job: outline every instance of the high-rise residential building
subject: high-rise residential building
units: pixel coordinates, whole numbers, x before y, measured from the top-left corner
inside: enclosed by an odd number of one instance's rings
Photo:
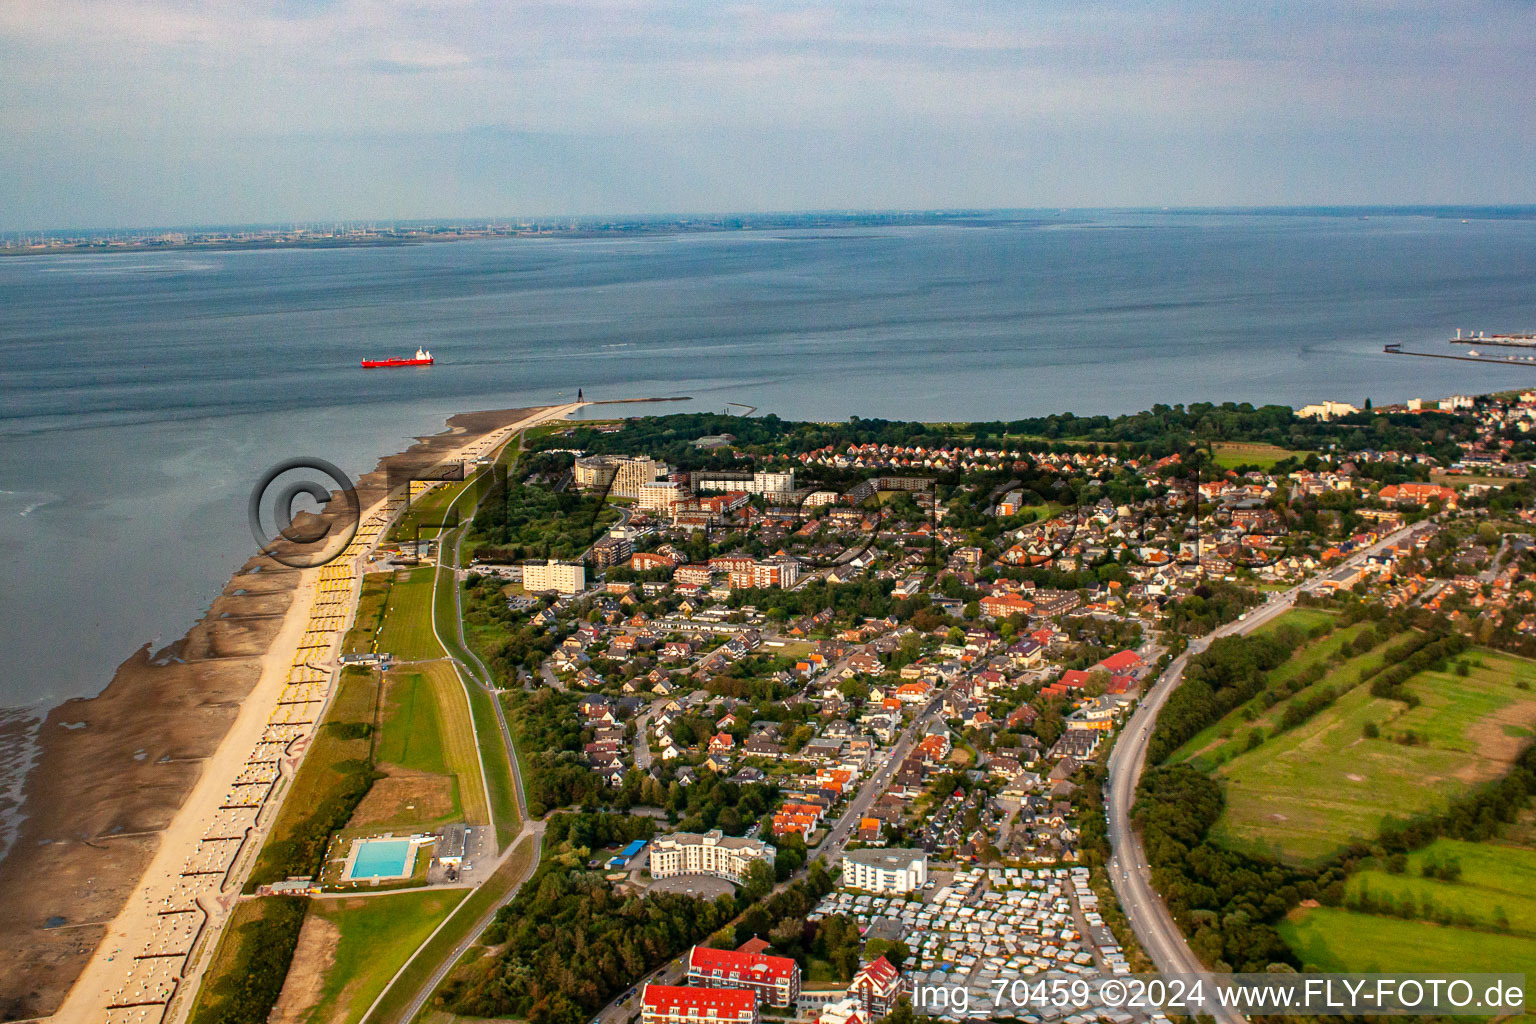
[[[589,559],[594,568],[603,568],[621,564],[633,554],[633,543],[626,537],[609,535],[599,539],[593,545],[589,554]]]
[[[643,487],[665,475],[665,468],[647,456],[594,455],[577,458],[574,469],[574,480],[579,489],[591,491],[606,489],[611,496],[629,498],[640,498]]]
[[[585,589],[585,569],[582,563],[564,562],[550,559],[544,562],[528,562],[523,565],[523,586],[525,591],[536,593],[553,591],[562,594],[573,594]]]

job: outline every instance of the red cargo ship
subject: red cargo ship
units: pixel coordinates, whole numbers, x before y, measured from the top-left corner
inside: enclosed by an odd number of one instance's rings
[[[414,356],[409,358],[391,358],[383,360],[362,360],[360,365],[364,368],[370,368],[416,366],[423,366],[432,365],[434,361],[430,352],[419,347]]]

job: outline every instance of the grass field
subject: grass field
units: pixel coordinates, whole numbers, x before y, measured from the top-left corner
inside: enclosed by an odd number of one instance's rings
[[[1242,465],[1250,465],[1266,469],[1291,456],[1307,454],[1264,443],[1218,442],[1213,445],[1214,461],[1217,466],[1226,469],[1232,469]]]
[[[1267,710],[1263,706],[1261,693],[1193,737],[1171,756],[1171,762],[1189,761],[1208,772],[1243,751],[1249,729],[1257,727],[1269,728],[1283,711],[1284,701]],[[1305,644],[1294,656],[1268,673],[1268,688],[1284,684],[1315,664],[1325,664],[1365,628],[1365,624],[1356,624],[1333,632],[1318,642]],[[1332,619],[1330,613],[1312,609],[1295,609],[1264,625],[1254,632],[1271,631],[1286,623],[1307,630]],[[1325,677],[1318,685],[1337,684],[1340,678],[1356,679],[1361,664],[1379,663],[1381,655],[1376,652],[1368,652]]]
[[[1510,971],[1536,976],[1536,938],[1520,935],[1509,935],[1361,913],[1335,908],[1319,907],[1294,911],[1280,926],[1281,936],[1297,953],[1307,970],[1428,973],[1455,971]]]
[[[432,632],[432,602],[434,567],[427,566],[399,573],[391,590],[379,640],[379,650],[389,652],[401,661],[424,661],[443,657],[444,651]]]
[[[514,891],[531,870],[537,835],[523,839],[493,876],[460,903],[445,926],[427,944],[386,994],[375,1013],[367,1019],[371,1022],[394,1021],[398,1019],[418,990],[427,982],[436,966],[468,935],[484,914]]]
[[[371,653],[376,633],[383,620],[385,608],[394,578],[393,573],[372,573],[364,576],[357,611],[353,625],[343,640],[342,653]]]
[[[381,766],[395,765],[416,771],[438,774],[448,774],[444,756],[438,697],[432,684],[422,671],[395,670],[388,673],[381,723],[375,747],[375,756]]]
[[[295,840],[323,846],[326,833],[318,834],[317,810],[331,807],[356,785],[358,774],[368,769],[373,741],[368,729],[374,721],[379,690],[377,673],[363,669],[345,669],[341,674],[337,693],[304,759],[252,871],[253,883],[275,881],[308,868],[293,861]]]
[[[494,698],[471,679],[466,679],[465,688],[469,695],[470,710],[490,793],[491,805],[494,810],[499,850],[505,848],[520,827],[513,777],[493,703]],[[457,639],[457,614],[454,598],[455,582],[444,567],[434,610],[438,623],[438,631],[449,653],[465,664],[473,664],[473,660]],[[471,629],[465,637],[475,644],[481,639]]]
[[[1225,781],[1226,811],[1211,832],[1214,838],[1232,847],[1277,855],[1298,862],[1327,856],[1348,841],[1375,837],[1386,819],[1436,811],[1472,785],[1503,775],[1526,740],[1504,727],[1527,727],[1536,721],[1536,701],[1514,683],[1536,677],[1536,663],[1480,649],[1462,657],[1482,664],[1464,678],[1447,672],[1421,673],[1406,684],[1423,702],[1411,711],[1401,702],[1372,697],[1365,685],[1349,692],[1310,721],[1230,760],[1216,774]],[[1408,746],[1395,741],[1410,729],[1422,738],[1418,745]],[[1378,727],[1381,738],[1365,739],[1361,732],[1368,721]]]
[[[1421,908],[1427,904],[1442,911],[1451,911],[1477,927],[1496,928],[1536,938],[1536,851],[1500,843],[1478,843],[1441,839],[1409,856],[1406,872],[1395,875],[1382,870],[1363,870],[1350,876],[1347,886],[1351,898],[1368,891],[1375,898],[1389,897],[1400,905],[1410,899]],[[1455,862],[1462,871],[1455,882],[1422,877],[1424,864],[1440,864]]]
[[[1322,608],[1292,608],[1281,615],[1265,623],[1253,630],[1253,634],[1263,634],[1275,631],[1284,626],[1293,626],[1304,631],[1311,629],[1334,618],[1334,614]]]
[[[462,810],[468,825],[487,824],[490,818],[486,803],[472,713],[462,685],[452,666],[444,661],[421,666],[420,671],[404,674],[413,678],[409,694],[401,692],[401,715],[422,713],[421,727],[410,729],[391,726],[387,720],[381,732],[377,754],[381,762],[397,763],[416,770],[447,773],[457,778]],[[428,718],[433,728],[426,728]]]
[[[317,998],[300,1019],[315,1024],[355,1024],[410,955],[464,897],[464,890],[436,890],[383,896],[316,900],[310,906],[310,917],[325,923],[314,927],[324,936],[322,948],[300,951],[309,954],[302,964],[296,961],[289,983],[317,987]],[[316,971],[320,976],[309,980],[299,976],[305,971]]]

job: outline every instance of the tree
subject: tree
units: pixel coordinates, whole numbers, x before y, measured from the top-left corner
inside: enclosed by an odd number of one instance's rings
[[[745,903],[755,903],[771,892],[775,882],[774,869],[764,861],[758,860],[750,865],[738,898]]]

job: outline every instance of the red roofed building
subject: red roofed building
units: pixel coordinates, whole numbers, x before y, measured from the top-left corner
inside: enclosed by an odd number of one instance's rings
[[[904,979],[886,957],[882,956],[860,968],[849,987],[848,995],[862,1003],[866,1020],[875,1020],[889,1013],[904,990]]]
[[[776,1007],[791,1007],[799,996],[801,985],[800,968],[793,959],[740,950],[721,950],[695,945],[689,953],[687,972],[689,984],[711,988],[746,989],[754,993],[760,1005],[765,1002]]]
[[[1014,592],[983,597],[979,603],[979,607],[982,614],[1001,619],[1017,614],[1030,615],[1034,610],[1034,605]]]
[[[1095,667],[1114,674],[1124,674],[1143,665],[1141,658],[1132,650],[1123,650],[1100,661]]]
[[[1385,501],[1420,504],[1433,500],[1440,500],[1443,504],[1455,505],[1457,500],[1456,492],[1452,488],[1431,484],[1410,482],[1383,487],[1378,496]]]
[[[1080,689],[1086,685],[1089,679],[1089,673],[1083,669],[1066,670],[1058,681],[1057,685],[1065,689]]]
[[[712,988],[647,984],[642,993],[642,1024],[704,1024],[709,1021],[724,1024],[757,1024],[759,1019],[755,992],[745,989]]]

